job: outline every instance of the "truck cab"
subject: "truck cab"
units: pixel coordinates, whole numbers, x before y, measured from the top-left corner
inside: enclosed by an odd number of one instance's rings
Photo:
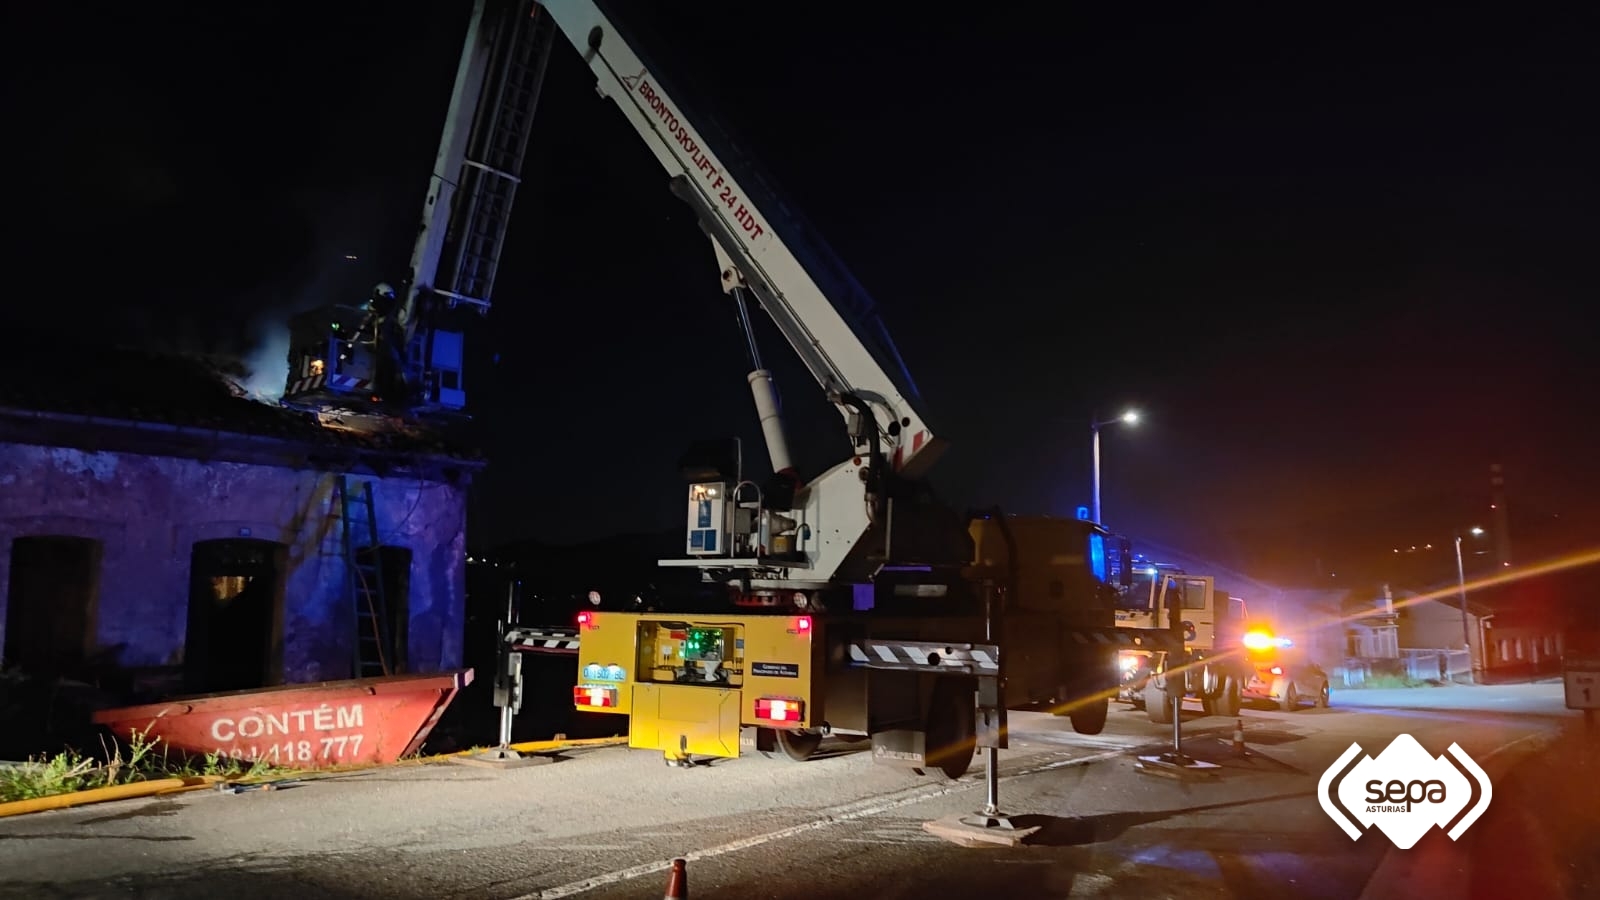
[[[964,574],[970,583],[992,582],[1003,586],[1002,641],[1006,653],[1005,692],[1007,707],[1046,703],[1053,714],[1070,717],[1075,732],[1093,734],[1103,729],[1109,707],[1109,695],[1118,683],[1115,645],[1082,642],[1073,635],[1116,626],[1118,592],[1111,580],[1112,570],[1129,571],[1126,559],[1116,566],[1114,545],[1108,531],[1088,521],[1047,516],[985,516],[973,517],[969,530],[974,544],[973,563]]]
[[[1127,628],[1181,631],[1184,650],[1179,656],[1160,649],[1125,647],[1118,654],[1120,677],[1119,699],[1145,709],[1154,723],[1171,722],[1170,680],[1164,673],[1182,668],[1181,694],[1198,698],[1207,714],[1236,715],[1239,706],[1241,688],[1250,675],[1235,653],[1244,634],[1247,615],[1244,601],[1216,588],[1214,576],[1188,574],[1175,567],[1151,564],[1135,569],[1134,586],[1118,601],[1117,626]]]

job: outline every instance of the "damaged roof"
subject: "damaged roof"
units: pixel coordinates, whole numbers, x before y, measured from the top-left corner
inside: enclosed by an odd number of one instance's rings
[[[120,347],[70,346],[25,339],[0,356],[0,440],[17,442],[345,470],[360,468],[382,475],[386,470],[449,467],[473,470],[483,467],[482,456],[457,435],[411,427],[376,433],[325,426],[310,414],[249,398],[233,380],[227,364],[199,357]]]

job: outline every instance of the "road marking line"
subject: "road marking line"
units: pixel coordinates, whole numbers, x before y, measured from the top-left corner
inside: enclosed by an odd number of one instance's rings
[[[1114,885],[1115,881],[1113,877],[1098,873],[1083,873],[1075,875],[1069,897],[1091,897],[1099,894],[1106,889]]]
[[[1516,746],[1536,740],[1557,737],[1560,735],[1552,735],[1548,730],[1541,730],[1524,736],[1494,749],[1483,756],[1483,760],[1489,760]]]
[[[822,817],[808,822],[701,850],[688,852],[675,857],[690,861],[708,859],[759,846],[844,822],[869,816],[943,796],[977,788],[985,783],[984,776],[968,781],[964,780],[926,788],[918,788],[908,795],[893,800],[859,801],[826,811]],[[553,900],[639,877],[669,870],[673,864],[671,859],[647,863],[520,895],[511,900]],[[1023,768],[1013,773],[1000,775],[1001,782],[1076,765],[1083,765],[1123,755],[1128,752],[1125,747],[1087,755],[1064,758]]]

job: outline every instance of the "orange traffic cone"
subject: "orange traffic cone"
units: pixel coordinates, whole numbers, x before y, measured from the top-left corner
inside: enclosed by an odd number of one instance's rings
[[[1240,757],[1247,756],[1248,752],[1245,744],[1243,728],[1242,718],[1236,719],[1236,726],[1233,736],[1233,751],[1235,755]]]
[[[673,860],[668,883],[663,900],[689,900],[686,867],[686,859],[679,858]]]

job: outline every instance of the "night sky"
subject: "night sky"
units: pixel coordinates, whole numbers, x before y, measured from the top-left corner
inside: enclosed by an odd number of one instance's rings
[[[710,112],[760,161],[873,294],[923,394],[930,425],[954,443],[933,479],[950,502],[1067,515],[1090,499],[1090,419],[1137,406],[1145,421],[1103,432],[1105,518],[1114,529],[1225,557],[1268,579],[1377,568],[1391,544],[1447,541],[1452,527],[1487,523],[1489,463],[1505,463],[1519,533],[1542,548],[1590,546],[1600,531],[1594,311],[1600,136],[1593,123],[1596,23],[1541,13],[1420,13],[1391,17],[1254,9],[1247,14],[1162,7],[1035,12],[1035,5],[872,8],[704,1],[693,4],[612,4],[640,35],[681,105]],[[5,11],[7,34],[26,36],[6,60],[13,237],[6,322],[164,347],[252,355],[290,311],[363,294],[405,261],[447,101],[468,0],[453,0],[439,14],[390,3],[128,4]],[[707,241],[615,106],[599,99],[575,51],[557,40],[490,317],[475,333],[468,389],[493,467],[479,481],[469,533],[478,547],[521,537],[563,542],[678,525],[684,500],[675,459],[692,438],[740,433],[753,464],[764,464],[741,337]],[[777,372],[798,463],[813,476],[845,455],[842,422],[772,328],[764,327],[766,363]]]

